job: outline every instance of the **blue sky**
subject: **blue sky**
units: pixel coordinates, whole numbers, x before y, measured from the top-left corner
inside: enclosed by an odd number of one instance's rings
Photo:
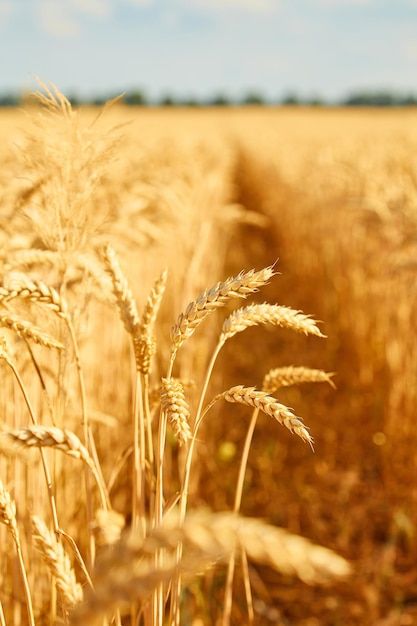
[[[307,95],[320,94],[331,98],[340,96],[356,88],[392,88],[417,92],[417,0],[0,0],[0,89],[32,87],[34,74],[54,82],[64,90],[84,94],[121,91],[138,86],[144,88],[149,95],[156,97],[166,92],[182,95],[204,96],[223,91],[237,96],[253,87],[273,98],[292,90]]]

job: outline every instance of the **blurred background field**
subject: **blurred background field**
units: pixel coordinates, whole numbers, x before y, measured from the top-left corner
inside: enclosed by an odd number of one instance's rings
[[[261,567],[250,566],[257,623],[308,626],[366,625],[405,626],[417,618],[416,518],[417,510],[415,411],[417,390],[416,313],[417,231],[416,178],[417,118],[416,110],[278,108],[188,109],[129,109],[115,104],[91,127],[97,109],[81,109],[70,125],[59,117],[33,123],[34,111],[3,110],[0,115],[0,253],[4,282],[17,280],[21,271],[56,286],[62,269],[55,263],[38,265],[22,252],[41,249],[59,253],[69,267],[68,294],[78,312],[78,329],[87,378],[87,392],[106,478],[130,437],[123,441],[130,409],[128,342],[114,310],[106,304],[106,282],[100,275],[96,249],[108,239],[116,249],[140,305],[163,267],[169,270],[169,285],[162,311],[156,374],[165,370],[170,326],[187,303],[206,287],[246,268],[262,268],[276,261],[280,274],[258,298],[299,308],[319,319],[327,339],[294,337],[281,330],[250,329],[229,343],[215,369],[212,393],[237,384],[258,385],[269,368],[292,364],[319,367],[335,373],[336,390],[321,385],[284,389],[278,397],[304,418],[315,439],[315,454],[265,416],[259,422],[250,456],[242,509],[245,514],[263,518],[335,550],[353,563],[355,573],[348,581],[319,589],[282,578]],[[223,405],[207,419],[198,447],[198,470],[193,476],[192,503],[220,510],[232,508],[239,458],[249,418],[248,410]],[[47,505],[36,486],[40,479],[20,462],[0,457],[1,472],[14,485],[22,519],[29,510],[42,513]],[[222,316],[207,323],[178,362],[181,378],[195,380],[198,389]],[[197,624],[215,623],[223,600],[221,571],[204,589],[192,588]],[[58,502],[70,531],[76,536],[83,521],[70,472],[58,466],[62,474]],[[78,429],[76,402],[69,377],[55,402],[57,421]],[[10,405],[11,383],[4,382],[1,403],[8,423],[22,423],[19,397]],[[65,192],[69,234],[65,242],[58,238],[53,218]],[[11,563],[2,566],[7,611],[17,611],[16,590],[10,582]],[[237,577],[233,624],[245,623],[245,605],[241,578]],[[114,507],[129,516],[125,485],[119,475],[112,493]],[[35,395],[40,391],[23,356],[22,374]],[[56,368],[53,357],[38,353],[45,367]],[[105,133],[114,125],[122,125],[113,136]],[[38,574],[36,567],[29,571],[32,582]],[[200,597],[210,590],[210,603]],[[36,601],[42,611],[41,592]]]

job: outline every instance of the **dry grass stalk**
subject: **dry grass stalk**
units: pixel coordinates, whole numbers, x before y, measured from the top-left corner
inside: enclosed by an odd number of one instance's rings
[[[180,445],[186,444],[191,438],[191,432],[189,424],[190,412],[188,404],[185,398],[184,389],[180,381],[172,378],[170,379],[162,378],[161,401],[162,408],[167,414],[168,419],[174,431],[176,437]]]
[[[228,278],[226,281],[217,283],[214,287],[205,291],[194,301],[189,304],[184,313],[181,313],[176,324],[173,328],[171,334],[173,350],[178,350],[185,340],[192,336],[196,329],[205,318],[212,312],[223,306],[226,302],[232,298],[245,298],[250,294],[255,292],[269,281],[276,273],[272,265],[255,273],[255,269],[247,272],[242,272],[235,277]]]
[[[71,562],[62,545],[56,540],[55,536],[47,527],[43,521],[38,517],[32,516],[32,530],[34,542],[56,583],[65,610],[71,609],[82,601],[83,595],[81,586],[77,581]]]
[[[235,311],[224,321],[220,341],[225,341],[233,336],[249,327],[259,325],[271,325],[285,328],[308,335],[309,334],[321,337],[325,337],[318,328],[316,322],[311,317],[289,307],[281,306],[264,303],[262,304],[253,304]]]
[[[20,319],[9,314],[0,314],[0,327],[8,328],[20,336],[39,344],[49,348],[55,348],[61,350],[65,347],[58,341],[46,333],[29,322]]]
[[[47,286],[44,282],[32,280],[26,277],[15,286],[4,287],[0,287],[0,302],[7,302],[15,298],[24,299],[34,302],[40,303],[46,306],[55,313],[61,317],[66,317],[68,313],[68,308],[65,301],[53,287]]]
[[[271,369],[265,376],[263,382],[262,389],[269,394],[273,393],[280,388],[305,383],[313,383],[324,382],[328,383],[331,387],[336,388],[332,380],[333,373],[329,373],[319,369],[314,369],[301,366],[288,366],[284,367]]]
[[[294,414],[292,410],[278,402],[274,397],[270,396],[265,392],[256,390],[254,387],[245,387],[240,385],[231,388],[218,396],[218,399],[222,398],[231,403],[238,403],[257,408],[275,419],[293,433],[297,435],[312,446],[313,441],[309,432],[301,419]]]

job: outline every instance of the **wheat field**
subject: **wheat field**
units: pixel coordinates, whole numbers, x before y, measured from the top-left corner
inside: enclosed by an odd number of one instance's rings
[[[417,618],[415,414],[417,371],[415,307],[417,243],[416,173],[417,113],[412,110],[272,109],[134,109],[112,102],[103,109],[74,109],[55,87],[41,86],[35,105],[0,112],[0,328],[1,403],[0,462],[0,625],[79,624],[161,626],[259,624],[318,626],[358,625],[407,626]]]

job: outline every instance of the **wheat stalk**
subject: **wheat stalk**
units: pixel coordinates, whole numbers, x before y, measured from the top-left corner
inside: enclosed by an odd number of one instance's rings
[[[60,594],[63,605],[66,610],[71,609],[82,601],[83,595],[81,586],[77,581],[71,562],[62,545],[56,540],[55,535],[51,533],[43,521],[38,517],[32,516],[32,532],[35,546],[40,553],[51,574],[55,579],[57,588]]]
[[[223,342],[249,327],[253,326],[266,324],[290,329],[301,333],[315,335],[323,338],[324,336],[319,329],[315,320],[299,311],[285,306],[264,303],[262,304],[252,304],[234,311],[225,321],[223,325],[220,341]]]
[[[285,367],[271,369],[265,376],[262,385],[262,389],[269,394],[273,393],[280,388],[305,383],[311,383],[326,382],[335,389],[335,386],[332,380],[333,373],[329,373],[319,369],[314,369],[301,366],[289,366]]]
[[[161,401],[162,409],[167,412],[167,417],[170,422],[179,443],[182,445],[191,439],[191,432],[189,424],[190,412],[188,404],[185,399],[184,388],[179,380],[172,378],[162,378]]]
[[[238,403],[257,408],[275,419],[284,426],[291,432],[297,435],[312,446],[313,440],[302,420],[293,413],[291,409],[280,403],[273,397],[262,391],[258,391],[255,387],[245,387],[241,385],[230,388],[215,399],[223,399],[232,403]]]
[[[250,294],[255,292],[269,281],[271,277],[275,275],[274,266],[270,266],[257,272],[254,269],[247,272],[242,272],[236,276],[219,283],[203,292],[198,298],[190,303],[184,312],[180,314],[176,324],[172,329],[171,335],[173,352],[178,350],[185,340],[192,336],[196,329],[205,318],[212,312],[223,306],[226,302],[232,298],[245,298]]]
[[[49,348],[55,348],[61,350],[65,347],[58,341],[46,333],[29,322],[20,319],[11,315],[0,314],[0,327],[8,328],[20,336],[39,344]]]

